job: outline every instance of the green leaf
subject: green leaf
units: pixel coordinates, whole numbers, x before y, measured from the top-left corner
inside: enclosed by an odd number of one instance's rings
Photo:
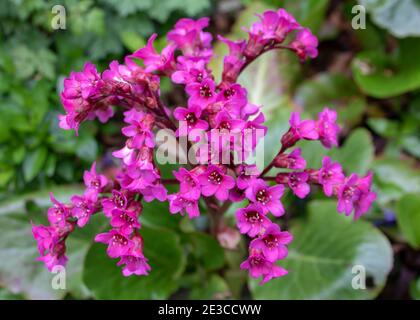
[[[98,146],[97,142],[95,138],[91,136],[84,136],[77,140],[76,145],[76,154],[82,159],[88,162],[92,162],[96,159],[98,151]]]
[[[189,298],[199,300],[212,299],[210,300],[219,299],[225,299],[226,297],[230,297],[229,287],[223,278],[218,275],[213,274],[208,280],[201,284],[194,287],[191,291]]]
[[[420,248],[420,193],[416,194],[409,194],[405,195],[398,201],[396,209],[396,214],[398,225],[404,237],[413,248]]]
[[[294,98],[296,104],[303,107],[306,112],[313,117],[316,117],[319,112],[321,112],[324,107],[328,107],[336,110],[338,114],[338,119],[339,123],[344,123],[349,127],[354,124],[359,122],[366,107],[365,99],[361,96],[359,91],[353,81],[341,74],[321,73],[314,78],[304,81],[297,89]]]
[[[39,147],[39,148],[32,151],[27,154],[23,163],[23,172],[25,181],[28,182],[34,179],[38,174],[41,170],[44,164],[47,157],[48,153],[47,149],[44,147]]]
[[[341,148],[332,149],[330,153],[329,153],[333,159],[341,163],[344,169],[347,173],[354,172],[364,176],[371,165],[374,158],[374,148],[371,135],[366,129],[360,128],[353,131]]]
[[[379,26],[386,29],[389,32],[395,36],[401,38],[411,36],[420,36],[420,2],[417,0],[359,0],[359,3],[364,6],[374,22]]]
[[[416,300],[420,300],[420,278],[415,279],[417,280],[413,280],[410,286],[410,293],[412,298]]]
[[[374,178],[379,187],[379,189],[383,191],[378,193],[379,202],[387,202],[393,200],[397,200],[407,193],[420,193],[420,171],[411,168],[410,164],[405,161],[401,161],[400,159],[378,159],[373,162],[372,169],[374,173]],[[386,191],[385,187],[387,188],[387,193]]]
[[[185,266],[185,260],[179,238],[176,233],[165,229],[153,228],[144,226],[141,230],[141,234],[144,240],[144,252],[152,269],[148,276],[136,276],[124,277],[121,272],[121,267],[116,266],[118,260],[109,258],[106,254],[106,246],[102,244],[93,244],[89,250],[85,263],[83,279],[85,283],[88,287],[98,299],[163,299],[168,298],[170,294],[176,291],[179,286],[179,278],[183,271]]]
[[[188,240],[192,245],[194,249],[193,253],[207,270],[216,270],[221,268],[224,264],[224,251],[215,238],[207,234],[198,232],[193,232],[188,234]]]
[[[393,56],[378,50],[372,50],[359,53],[353,61],[352,68],[355,81],[362,91],[371,96],[378,98],[385,98],[392,97],[420,88],[420,61],[418,57],[420,54],[420,39],[414,38],[400,40],[400,45],[398,51]]]
[[[376,297],[383,287],[393,262],[392,249],[386,237],[366,221],[353,221],[349,218],[336,213],[336,201],[314,201],[310,204],[308,220],[290,229],[295,239],[290,246],[289,256],[280,264],[290,272],[285,276],[271,281],[259,287],[258,281],[251,281],[251,291],[255,299],[368,299]],[[352,268],[357,265],[365,267],[366,277],[371,278],[372,286],[365,289],[353,289],[352,280],[358,274],[352,274]]]
[[[366,174],[366,172],[371,166],[374,156],[374,149],[371,134],[365,129],[359,128],[354,130],[341,147],[328,150],[322,147],[320,143],[312,141],[302,141],[299,145],[302,149],[302,156],[306,159],[308,167],[315,168],[321,167],[323,156],[330,156],[332,160],[340,162],[342,164],[344,171],[348,174],[354,172],[362,175]]]

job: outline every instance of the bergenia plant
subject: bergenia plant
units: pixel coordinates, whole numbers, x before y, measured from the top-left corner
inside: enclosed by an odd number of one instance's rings
[[[326,149],[338,145],[339,129],[336,123],[337,115],[334,110],[325,107],[316,120],[304,119],[296,112],[291,114],[288,131],[282,136],[278,144],[278,153],[267,166],[260,168],[249,160],[266,133],[265,119],[261,106],[254,105],[247,97],[247,90],[236,81],[242,71],[265,52],[276,49],[294,52],[300,60],[316,57],[318,41],[309,29],[302,27],[286,10],[265,11],[247,31],[249,36],[247,40],[232,41],[219,36],[219,40],[228,45],[229,53],[223,60],[223,70],[220,82],[216,81],[208,64],[213,56],[211,34],[202,30],[209,25],[209,18],[181,19],[167,35],[168,44],[159,54],[154,47],[155,34],[150,37],[146,46],[126,57],[123,64],[113,60],[107,70],[99,73],[93,63],[86,63],[82,72],[72,72],[65,81],[61,98],[66,114],[58,117],[61,129],[78,131],[82,122],[98,118],[103,124],[122,108],[124,125],[121,131],[126,140],[113,154],[120,166],[108,176],[98,173],[95,162],[84,175],[85,193],[72,196],[69,203],[61,203],[51,194],[52,207],[48,211],[49,226],[32,226],[33,234],[37,242],[41,260],[49,270],[66,263],[66,239],[77,228],[83,228],[94,214],[103,213],[109,220],[109,231],[96,235],[95,241],[105,244],[109,258],[118,259],[124,276],[147,274],[152,271],[142,249],[149,244],[142,242],[141,227],[142,202],[167,201],[170,214],[186,215],[191,219],[199,217],[203,204],[213,223],[211,232],[216,236],[226,231],[223,215],[234,201],[247,204],[236,211],[236,221],[239,232],[249,237],[249,255],[239,268],[248,270],[252,278],[261,278],[261,284],[288,273],[277,263],[288,255],[287,245],[292,241],[292,235],[272,221],[286,214],[281,199],[287,187],[299,198],[307,197],[313,185],[320,186],[327,197],[337,197],[337,211],[358,218],[368,211],[376,196],[371,190],[372,176],[369,172],[364,178],[353,173],[346,177],[340,164],[324,156],[321,168],[308,168],[300,149],[294,146],[301,140],[319,140]],[[161,129],[172,134],[176,142],[185,141],[186,164],[173,173],[173,178],[162,178],[156,153],[159,143],[155,133]],[[160,77],[166,77],[184,89],[187,98],[185,105],[168,107],[160,97]],[[168,195],[167,184],[178,185],[178,192]],[[268,176],[272,168],[281,168],[276,175]]]

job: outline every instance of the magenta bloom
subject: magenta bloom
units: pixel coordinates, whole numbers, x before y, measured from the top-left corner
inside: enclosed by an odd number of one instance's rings
[[[208,60],[211,56],[212,52],[210,48],[211,46],[212,37],[210,33],[201,31],[209,25],[209,18],[205,17],[195,20],[188,18],[182,18],[176,23],[174,28],[168,34],[166,38],[176,44],[176,46],[182,50],[184,55],[188,57],[198,57]]]
[[[151,268],[147,262],[148,260],[144,256],[126,255],[122,256],[120,260],[117,264],[119,266],[124,265],[122,272],[125,277],[135,274],[136,275],[148,275],[148,274],[151,269]]]
[[[54,271],[55,266],[63,266],[63,267],[67,264],[68,258],[64,255],[65,250],[66,249],[62,250],[59,250],[63,252],[53,254],[49,253],[36,259],[39,261],[42,261],[50,272]]]
[[[85,192],[85,196],[90,199],[90,200],[95,202],[97,199],[98,193],[101,193],[108,182],[108,179],[103,175],[97,174],[96,169],[96,162],[94,162],[91,167],[90,171],[85,171],[83,177],[84,182],[87,188]]]
[[[174,111],[174,118],[185,123],[185,126],[181,122],[179,127],[176,132],[177,136],[185,136],[190,132],[195,129],[204,131],[208,129],[208,123],[200,118],[202,111],[199,105],[192,105],[187,108],[178,107]]]
[[[137,112],[134,108],[125,113],[125,118],[126,122],[130,124],[129,126],[122,128],[122,133],[126,136],[131,138],[131,142],[129,147],[134,148],[140,149],[144,145],[152,149],[155,145],[152,130],[155,120],[153,115],[142,112]]]
[[[261,205],[264,213],[271,212],[274,216],[278,217],[284,215],[284,208],[280,200],[283,194],[284,190],[284,186],[280,185],[268,186],[263,180],[260,179],[253,181],[251,187],[246,190],[246,194],[247,198],[253,202]]]
[[[108,245],[107,251],[108,257],[115,258],[120,257],[128,254],[131,248],[133,247],[134,243],[125,235],[119,231],[113,229],[108,232],[96,235],[95,240],[97,242],[103,243]]]
[[[262,276],[263,278],[260,284],[264,284],[265,283],[273,278],[280,277],[286,275],[287,271],[282,268],[275,265],[271,262],[266,259],[263,254],[257,252],[253,252],[248,258],[248,259],[241,263],[240,268],[249,271],[250,276],[253,278],[258,278]]]
[[[343,182],[345,177],[343,173],[341,165],[337,162],[332,164],[330,157],[325,156],[322,161],[322,166],[318,173],[319,182],[323,187],[324,193],[328,196],[332,196],[334,187],[337,186]]]
[[[283,153],[277,156],[274,163],[276,167],[280,168],[297,169],[305,169],[306,167],[306,161],[301,155],[301,149],[299,148],[295,148],[291,153],[287,154]]]
[[[310,187],[308,183],[307,182],[309,178],[309,174],[305,172],[290,172],[288,176],[288,184],[289,186],[292,190],[295,195],[302,199],[306,197],[309,193],[310,191]]]
[[[298,56],[301,60],[305,60],[307,57],[314,58],[319,54],[317,49],[318,45],[318,39],[313,35],[309,29],[305,28],[298,32],[295,38],[290,45],[296,52]]]
[[[200,175],[198,179],[201,185],[201,192],[204,196],[208,197],[214,195],[221,201],[227,200],[229,196],[229,190],[235,186],[235,182],[234,178],[228,175],[221,167],[214,165],[209,165],[206,172]]]
[[[246,40],[233,41],[225,38],[219,35],[218,39],[228,45],[229,51],[229,55],[224,57],[224,64],[222,77],[224,82],[230,83],[234,83],[236,80],[241,70],[245,63],[245,58],[243,54],[246,47]]]
[[[97,210],[95,203],[96,202],[92,202],[90,197],[83,196],[83,197],[76,195],[72,197],[71,196],[71,201],[74,206],[71,210],[71,215],[76,218],[77,218],[77,225],[81,228],[85,226],[88,222],[92,214],[93,214],[98,211]]]
[[[285,149],[292,147],[296,142],[302,139],[315,140],[319,138],[319,135],[316,129],[316,122],[312,120],[307,120],[301,121],[300,116],[298,112],[293,112],[289,121],[290,127],[289,131],[281,138],[281,143]]]
[[[153,43],[157,36],[155,32],[149,39],[145,48],[140,49],[133,53],[132,57],[138,58],[143,60],[145,67],[146,65],[145,71],[147,72],[160,71],[168,74],[172,72],[175,67],[174,52],[176,48],[173,44],[170,44],[163,49],[161,54],[157,53],[153,46]]]
[[[46,251],[48,251],[58,242],[59,236],[56,232],[55,228],[48,226],[39,225],[41,226],[32,225],[32,231],[34,238],[37,242],[38,250],[40,254],[40,255],[44,255]]]
[[[338,192],[338,204],[337,208],[338,212],[345,212],[346,216],[349,216],[354,208],[354,219],[358,219],[358,218],[369,210],[372,203],[376,198],[376,193],[371,192],[372,174],[370,171],[365,177],[359,178],[357,174],[353,173],[350,177],[346,178],[344,183],[339,187]]]
[[[102,199],[102,205],[105,216],[110,217],[112,216],[112,211],[116,209],[122,210],[126,209],[128,201],[125,195],[119,191],[115,190],[112,190],[112,198],[108,198]]]
[[[187,213],[188,217],[191,219],[198,217],[200,213],[198,205],[198,199],[192,199],[189,197],[187,197],[182,194],[178,193],[179,194],[173,194],[168,196],[169,204],[169,209],[172,214],[179,213],[183,216]]]
[[[280,259],[284,259],[287,255],[288,252],[286,246],[288,244],[292,241],[293,237],[289,232],[284,232],[280,231],[280,227],[275,223],[271,223],[266,229],[263,235],[258,238],[253,240],[250,244],[251,250],[260,250],[263,254],[266,259],[272,262],[274,262]]]
[[[54,198],[53,193],[50,193],[50,199],[53,204],[54,204],[53,207],[49,208],[48,211],[48,219],[51,225],[57,227],[61,229],[64,229],[67,224],[67,219],[70,215],[70,213],[69,208],[62,203],[58,201]]]
[[[119,210],[117,209],[112,211],[112,216],[110,221],[110,225],[115,228],[116,228],[123,234],[128,236],[131,235],[134,229],[138,229],[140,228],[140,224],[138,220],[138,213],[134,211],[128,210]]]
[[[100,95],[99,88],[99,84],[101,80],[100,75],[93,64],[88,62],[85,65],[81,72],[71,72],[70,76],[64,80],[64,87],[61,96],[62,103],[66,112],[66,116],[60,115],[59,118],[59,124],[62,129],[74,129],[77,133],[80,123],[87,119],[93,119],[97,115],[96,111],[100,109],[99,114],[101,121],[105,122],[113,113],[109,105],[102,105],[96,104]]]
[[[251,186],[253,182],[257,179],[260,173],[256,165],[240,165],[237,169],[237,185],[239,189],[246,189]]]
[[[336,124],[337,114],[335,110],[331,110],[327,108],[323,108],[325,109],[320,113],[316,124],[319,135],[319,138],[321,142],[326,148],[330,148],[338,145],[337,138],[338,134],[340,130],[339,126]]]
[[[261,233],[265,229],[266,229],[271,225],[271,221],[267,218],[262,208],[259,204],[253,203],[255,204],[249,204],[247,207],[238,209],[236,212],[236,216],[237,226],[239,230],[242,234],[247,234],[251,237],[254,237]]]
[[[198,105],[202,107],[202,109],[207,108],[205,107],[214,102],[215,102],[216,98],[215,88],[216,88],[214,81],[208,78],[199,83],[191,83],[186,85],[186,91],[190,97],[188,101],[188,105]]]
[[[171,80],[175,83],[182,84],[186,84],[194,82],[201,83],[205,79],[209,77],[209,73],[205,67],[205,60],[200,60],[196,61],[180,56],[178,59],[177,69],[171,76]]]
[[[201,188],[200,183],[196,174],[187,170],[186,169],[181,167],[178,172],[174,171],[173,172],[174,177],[180,182],[180,192],[183,196],[183,197],[195,200],[199,199],[201,194]]]

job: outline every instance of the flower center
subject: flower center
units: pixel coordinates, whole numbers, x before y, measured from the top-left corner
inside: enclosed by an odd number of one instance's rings
[[[126,202],[123,196],[119,194],[114,194],[113,197],[113,201],[116,206],[120,208],[121,208],[125,207],[126,203]]]
[[[123,246],[127,245],[128,242],[126,238],[123,236],[119,234],[116,234],[112,236],[112,244],[114,245]]]
[[[213,95],[209,86],[207,85],[202,85],[200,88],[199,92],[201,97],[204,97],[209,98],[213,96],[211,95]]]
[[[231,126],[229,122],[225,121],[224,121],[222,122],[221,122],[219,126],[221,128],[219,129],[226,130],[230,130],[231,128]]]
[[[271,198],[271,196],[267,193],[266,189],[260,189],[256,194],[256,200],[261,203],[265,205]]]
[[[296,187],[301,181],[300,177],[296,175],[293,173],[292,172],[289,176],[289,182],[292,187]]]
[[[249,222],[253,224],[258,222],[262,222],[262,220],[259,213],[256,211],[250,211],[246,212],[246,220]]]
[[[210,173],[208,177],[209,181],[213,183],[214,184],[221,184],[222,180],[223,180],[223,176],[218,172],[216,171],[212,171],[214,172]]]
[[[130,216],[123,211],[123,213],[122,211],[119,217],[127,223],[131,225],[132,224],[135,222],[135,219]]]
[[[230,88],[228,90],[227,88],[224,92],[224,95],[226,99],[230,99],[235,93],[235,90]]]
[[[185,116],[185,120],[188,124],[190,126],[194,125],[197,121],[197,119],[194,113],[189,113]]]
[[[270,235],[265,236],[263,240],[266,246],[270,248],[274,248],[277,247],[278,243],[278,239],[274,235],[268,234]]]

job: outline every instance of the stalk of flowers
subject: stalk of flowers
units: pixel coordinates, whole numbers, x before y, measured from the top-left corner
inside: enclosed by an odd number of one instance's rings
[[[317,140],[326,148],[337,146],[339,130],[336,112],[325,107],[316,120],[300,120],[300,113],[292,113],[289,123],[291,128],[281,138],[277,155],[264,169],[259,170],[256,165],[247,164],[247,159],[254,153],[259,142],[266,134],[265,117],[261,109],[248,100],[247,90],[237,82],[238,76],[249,64],[265,52],[275,49],[291,50],[302,60],[317,57],[317,40],[308,29],[304,28],[288,13],[281,9],[277,11],[265,11],[248,31],[248,40],[232,41],[218,36],[229,48],[229,54],[224,57],[222,79],[217,83],[208,64],[213,55],[211,34],[203,30],[210,23],[208,18],[179,20],[167,36],[168,44],[159,54],[154,48],[155,34],[150,37],[146,46],[126,57],[123,65],[114,60],[101,75],[89,62],[81,72],[74,72],[65,80],[62,101],[67,115],[60,116],[60,127],[77,131],[82,122],[98,117],[101,122],[107,121],[115,112],[115,106],[122,106],[125,126],[121,129],[126,143],[112,155],[121,162],[111,182],[96,173],[94,165],[84,179],[88,189],[82,197],[74,196],[70,205],[64,205],[54,201],[58,217],[47,227],[34,227],[34,237],[38,241],[41,257],[49,269],[58,264],[65,264],[65,240],[77,225],[82,228],[93,213],[101,210],[109,218],[110,230],[95,237],[95,241],[108,244],[107,253],[110,258],[120,258],[118,264],[123,266],[123,275],[147,275],[151,268],[143,252],[144,246],[139,219],[142,212],[142,201],[168,201],[170,214],[186,215],[192,219],[200,216],[199,201],[203,198],[213,224],[212,231],[216,236],[225,229],[223,215],[232,202],[247,200],[248,205],[236,211],[237,226],[240,232],[250,237],[249,256],[239,267],[249,270],[250,275],[255,278],[262,277],[261,284],[288,273],[277,264],[287,256],[287,246],[292,240],[292,235],[278,226],[269,217],[280,218],[285,212],[281,199],[286,188],[301,199],[308,196],[311,185],[321,186],[326,195],[338,197],[337,210],[358,218],[367,212],[376,195],[371,190],[372,174],[363,177],[353,174],[346,178],[340,165],[325,156],[321,169],[308,168],[299,148],[292,149],[301,140]],[[192,150],[196,161],[188,160],[188,165],[173,172],[174,179],[163,179],[154,157],[156,145],[155,131],[160,128],[171,129],[178,140],[188,138],[188,152]],[[160,77],[169,77],[173,83],[182,85],[188,98],[185,106],[166,107],[160,96]],[[176,193],[168,194],[166,184],[175,184],[179,187]],[[273,176],[267,174],[275,167],[284,170]],[[193,149],[190,142],[204,142],[198,149]]]

